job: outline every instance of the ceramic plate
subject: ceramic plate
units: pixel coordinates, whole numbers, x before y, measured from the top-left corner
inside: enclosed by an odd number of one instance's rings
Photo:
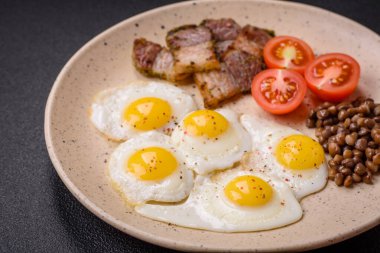
[[[45,118],[45,133],[48,150],[52,161],[60,177],[75,197],[97,216],[113,226],[137,238],[166,247],[185,250],[207,250],[256,251],[303,250],[325,246],[351,237],[380,224],[380,215],[378,208],[380,204],[380,183],[378,177],[373,185],[359,184],[350,189],[336,187],[333,182],[329,182],[324,190],[306,198],[301,203],[304,213],[302,220],[296,223],[282,228],[269,231],[246,233],[218,233],[179,227],[147,219],[135,213],[110,186],[105,174],[109,155],[118,144],[101,136],[90,123],[88,112],[94,94],[106,88],[123,85],[134,80],[147,80],[143,76],[136,72],[131,61],[131,52],[133,40],[139,36],[164,44],[165,33],[175,25],[199,23],[205,18],[232,17],[242,26],[247,23],[266,28],[274,29],[278,35],[285,34],[299,37],[307,41],[317,54],[328,52],[342,52],[354,56],[360,63],[362,70],[359,90],[355,94],[362,93],[380,101],[380,81],[378,73],[380,66],[380,39],[378,35],[364,27],[346,18],[318,8],[289,2],[265,1],[230,1],[208,1],[184,2],[152,10],[125,20],[104,32],[82,47],[64,67],[54,84],[47,103]],[[304,122],[308,106],[319,102],[309,94],[303,105],[287,117],[274,117],[282,124],[287,124],[308,134],[314,133],[304,128]],[[263,112],[249,95],[227,106],[238,112],[247,112],[269,118],[275,118]],[[191,84],[185,87],[189,92],[194,92]]]

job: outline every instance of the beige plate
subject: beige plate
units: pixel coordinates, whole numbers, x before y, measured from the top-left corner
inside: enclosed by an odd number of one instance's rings
[[[146,79],[136,72],[131,61],[131,51],[133,40],[141,36],[163,44],[166,32],[174,26],[190,23],[198,23],[205,18],[233,17],[240,24],[250,23],[257,26],[274,29],[279,34],[293,35],[306,40],[318,54],[328,52],[343,52],[354,56],[359,62],[362,68],[362,73],[359,92],[372,97],[380,102],[380,81],[378,73],[380,66],[380,37],[366,28],[346,18],[318,8],[289,2],[255,1],[234,1],[214,1],[184,2],[160,8],[138,15],[120,23],[104,32],[82,47],[65,66],[59,75],[52,89],[46,106],[45,123],[45,136],[50,157],[60,177],[75,197],[97,216],[113,226],[135,237],[163,246],[177,249],[190,250],[274,251],[283,250],[304,250],[328,245],[351,237],[379,224],[380,188],[379,178],[371,185],[359,184],[351,189],[339,188],[330,182],[324,190],[301,201],[305,216],[301,221],[283,228],[263,232],[245,233],[219,233],[188,229],[154,221],[140,216],[124,203],[118,194],[114,192],[106,178],[105,171],[110,154],[117,144],[106,139],[93,128],[88,117],[88,109],[95,93],[105,88],[122,85],[137,79]],[[312,135],[312,132],[303,127],[308,105],[319,102],[309,94],[303,105],[297,111],[286,117],[275,117],[279,122],[290,125]],[[249,95],[228,106],[239,112],[254,113],[269,118],[274,117],[263,112]],[[197,94],[190,85],[186,89]]]

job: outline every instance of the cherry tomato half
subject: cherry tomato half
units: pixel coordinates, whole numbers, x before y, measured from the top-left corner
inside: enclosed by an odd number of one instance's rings
[[[341,101],[355,91],[358,84],[360,75],[360,67],[357,61],[348,55],[339,53],[331,53],[320,56],[308,65],[305,71],[305,78],[310,89],[313,92],[321,99],[333,102],[337,102]]]
[[[305,96],[307,89],[307,85],[305,80],[302,75],[295,71],[282,69],[267,69],[257,74],[254,78],[252,82],[251,92],[253,97],[262,108],[267,111],[274,114],[286,114],[296,109],[302,102]]]
[[[314,54],[312,50],[309,45],[305,42],[297,38],[289,36],[277,36],[268,41],[265,46],[263,50],[263,54],[266,65],[270,68],[278,68],[291,69],[303,74],[306,67],[314,58]]]

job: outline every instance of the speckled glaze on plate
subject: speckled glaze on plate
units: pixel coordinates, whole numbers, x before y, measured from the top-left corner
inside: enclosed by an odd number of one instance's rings
[[[79,201],[96,215],[113,226],[131,235],[146,241],[166,247],[185,250],[210,251],[282,251],[305,250],[325,246],[351,237],[380,224],[380,179],[375,177],[374,185],[359,184],[350,189],[336,187],[331,181],[323,191],[306,198],[301,202],[304,213],[302,220],[297,223],[275,230],[249,233],[218,233],[184,228],[147,219],[135,213],[111,187],[106,177],[107,159],[117,143],[107,140],[92,126],[88,117],[88,110],[94,95],[105,88],[122,85],[134,80],[147,80],[134,69],[131,60],[131,51],[133,40],[139,36],[164,44],[164,37],[169,28],[183,24],[198,23],[205,18],[231,17],[243,25],[248,23],[261,27],[274,29],[278,35],[285,34],[297,36],[307,41],[318,54],[326,52],[342,52],[354,56],[359,62],[362,68],[360,87],[355,96],[361,93],[380,101],[380,78],[377,73],[380,68],[380,37],[366,28],[342,16],[317,8],[289,2],[265,1],[232,1],[208,1],[184,2],[152,10],[126,20],[102,33],[80,49],[65,66],[59,75],[52,89],[47,103],[45,115],[45,134],[47,146],[51,159],[60,177],[72,193]],[[309,93],[303,105],[296,111],[285,117],[275,117],[279,123],[289,125],[308,134],[314,134],[305,128],[304,123],[308,107],[319,102]],[[227,106],[238,112],[255,113],[267,118],[275,118],[260,109],[248,95]],[[189,84],[185,89],[196,94],[199,103],[199,94]]]

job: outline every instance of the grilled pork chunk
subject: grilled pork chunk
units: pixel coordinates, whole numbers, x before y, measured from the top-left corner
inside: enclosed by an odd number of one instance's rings
[[[204,106],[207,108],[215,108],[219,106],[229,99],[250,91],[252,79],[262,68],[262,60],[243,51],[235,49],[230,49],[223,56],[221,66],[221,70],[216,70],[208,72],[196,73],[194,75],[195,82],[201,93],[204,100]]]
[[[207,71],[220,68],[219,64],[214,51],[214,44],[210,30],[206,27],[193,25],[185,25],[169,31],[166,40],[168,46],[174,57],[174,64],[173,68],[175,73],[180,74]]]
[[[227,50],[231,48],[234,42],[234,40],[228,40],[224,41],[220,41],[215,43],[214,48],[216,54],[219,60],[221,59],[223,55]]]
[[[196,84],[204,99],[205,108],[215,108],[232,98],[250,91],[252,79],[263,68],[262,51],[265,44],[275,33],[249,25],[241,28],[233,19],[221,19],[206,19],[199,26],[193,25],[187,25],[176,28],[168,32],[166,39],[168,49],[144,39],[136,39],[134,44],[133,57],[136,68],[145,75],[158,77],[176,82],[193,75]]]
[[[229,73],[232,77],[235,83],[235,87],[239,88],[239,92],[244,93],[250,91],[251,87],[252,80],[255,75],[262,70],[262,59],[258,57],[249,54],[243,51],[235,49],[233,49],[226,52],[223,57],[223,61],[227,67]]]
[[[174,63],[174,59],[172,53],[168,49],[164,48],[158,44],[153,42],[147,41],[145,38],[135,39],[134,44],[132,57],[133,57],[134,64],[137,70],[143,74],[150,77],[159,77],[159,78],[174,82],[182,80],[188,77],[190,75],[183,73],[175,73],[173,67]]]
[[[248,25],[239,31],[239,33],[234,41],[229,40],[217,42],[215,49],[220,60],[222,68],[220,71],[214,71],[194,74],[194,79],[204,99],[204,105],[208,108],[214,108],[219,106],[229,99],[250,91],[252,79],[257,73],[261,71],[263,67],[262,50],[265,44],[271,37],[267,31]]]
[[[238,35],[241,29],[240,25],[236,23],[233,19],[229,18],[222,18],[220,19],[206,19],[202,21],[201,26],[205,26],[206,27],[211,31],[213,39],[218,42],[221,41],[234,40]]]
[[[263,56],[262,55],[262,51],[267,41],[273,37],[272,35],[271,37],[270,31],[269,31],[255,27],[250,25],[245,25],[239,34],[236,38],[233,44],[234,48],[242,50],[250,54],[259,57]]]
[[[207,108],[215,108],[219,106],[228,99],[240,94],[239,89],[234,81],[232,77],[229,73],[227,67],[224,63],[221,63],[221,69],[207,72],[199,72],[194,74],[194,79],[197,86],[200,91],[204,101],[204,106]]]
[[[151,75],[153,65],[156,58],[159,53],[162,49],[162,48],[159,44],[148,41],[147,40],[143,38],[138,38],[140,39],[135,39],[134,43],[132,56],[134,63],[135,67],[142,73],[147,75]]]

